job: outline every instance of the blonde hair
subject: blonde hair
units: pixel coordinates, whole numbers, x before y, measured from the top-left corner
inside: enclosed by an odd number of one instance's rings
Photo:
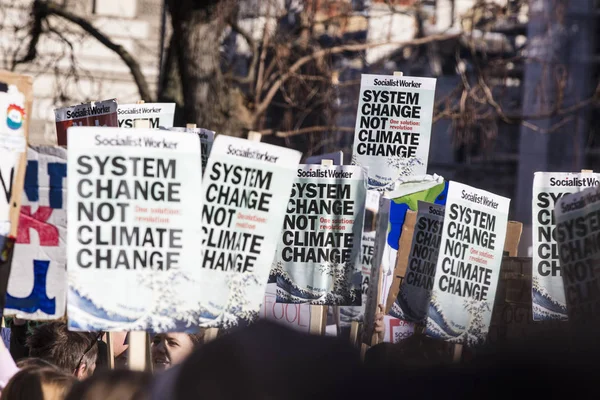
[[[15,374],[2,392],[0,400],[63,400],[68,392],[77,380],[74,377],[54,367],[27,367]]]

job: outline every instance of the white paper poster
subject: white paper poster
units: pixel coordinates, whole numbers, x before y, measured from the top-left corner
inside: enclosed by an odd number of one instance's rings
[[[584,173],[561,173],[538,172],[534,174],[532,207],[533,241],[532,300],[533,314],[533,319],[537,321],[554,319],[561,320],[567,320],[566,301],[555,234],[555,219],[553,211],[558,200],[564,195],[578,192],[590,187],[598,185],[600,174]]]
[[[3,242],[2,237],[5,237],[10,232],[10,201],[17,172],[18,163],[21,157],[22,153],[26,151],[26,142],[24,129],[25,115],[25,96],[18,89],[15,85],[0,82],[0,242]]]
[[[297,171],[286,213],[282,234],[278,242],[277,255],[273,263],[271,274],[276,276],[278,288],[277,293],[277,302],[288,303],[307,303],[315,305],[360,305],[362,296],[361,291],[362,278],[361,263],[361,242],[366,196],[366,177],[363,169],[356,166],[309,165],[300,165]]]
[[[427,168],[435,93],[436,79],[427,78],[362,74],[361,85],[355,129],[352,164],[368,167],[369,181],[369,189],[390,189],[398,178],[405,176],[426,175]]]
[[[253,141],[220,135],[215,139],[204,177],[203,194],[202,228],[203,232],[201,246],[203,256],[200,266],[202,281],[196,289],[202,304],[201,325],[206,326],[230,327],[247,323],[258,317],[259,308],[264,299],[265,291],[278,240],[282,230],[285,213],[301,154],[297,151]]]
[[[485,342],[489,328],[502,259],[507,226],[510,199],[456,182],[450,182],[446,204],[441,245],[439,251],[433,290],[427,319],[426,334],[449,342],[476,345]]]
[[[169,130],[183,132],[194,133],[198,135],[200,139],[202,155],[202,168],[203,174],[206,169],[207,162],[210,155],[215,136],[215,132],[207,129],[201,128],[190,128],[174,127]]]
[[[419,201],[417,216],[408,262],[407,271],[405,276],[401,283],[398,295],[390,311],[390,315],[414,323],[423,324],[426,319],[435,276],[438,256],[443,228],[444,212],[445,206]]]
[[[147,330],[155,332],[197,330],[200,311],[199,283],[201,259],[199,245],[201,241],[201,156],[198,136],[183,133],[144,129],[100,128],[79,127],[69,128],[68,181],[68,271],[69,289],[67,310],[70,330]]]
[[[66,195],[67,173],[67,150],[60,147],[40,147],[28,147],[27,156],[27,164],[18,231],[7,292],[5,314],[12,315],[31,320],[44,320],[61,318],[64,314],[66,305],[66,259],[67,199]]]
[[[565,195],[558,200],[555,207],[556,225],[556,235],[569,321],[574,324],[581,326],[597,324],[600,318],[600,187],[591,187],[579,193]]]
[[[134,120],[148,120],[150,129],[169,128],[173,127],[175,111],[175,103],[144,103],[142,104],[118,104],[117,110],[118,118],[118,127],[123,128],[135,128]]]

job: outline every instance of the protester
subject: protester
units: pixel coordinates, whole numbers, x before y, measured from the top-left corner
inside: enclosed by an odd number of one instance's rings
[[[148,373],[143,372],[119,369],[121,370],[104,370],[85,380],[75,385],[66,397],[66,400],[141,400],[149,398],[152,375]]]
[[[153,399],[191,399],[195,398],[218,399],[273,399],[278,398],[295,399],[321,398],[325,399],[346,398],[367,398],[368,393],[362,390],[365,381],[358,351],[348,343],[335,338],[303,334],[269,321],[262,320],[247,328],[231,333],[201,347],[179,366],[177,374],[167,376],[173,383],[157,382],[157,386],[173,392],[154,394]]]
[[[50,362],[60,368],[64,371],[73,375],[80,379],[90,376],[94,371],[98,354],[98,348],[97,344],[99,335],[87,333],[69,331],[65,322],[50,322],[38,326],[34,330],[32,334],[27,340],[27,344],[29,348],[29,355],[33,357],[38,357]]]
[[[153,365],[155,371],[162,371],[182,362],[192,353],[192,351],[202,343],[204,338],[204,330],[197,334],[175,333],[156,334],[153,338],[151,352]]]
[[[46,367],[42,368],[36,367],[30,367],[17,372],[8,383],[2,392],[0,400],[63,400],[66,394],[70,389],[76,380],[73,376],[66,373],[54,367]]]
[[[7,348],[5,347],[4,342],[0,341],[0,392],[4,389],[10,380],[19,370],[9,352]]]
[[[35,357],[30,357],[19,360],[16,364],[19,369],[32,368],[30,367],[47,368],[47,367],[54,368],[58,368],[58,367],[48,361]]]

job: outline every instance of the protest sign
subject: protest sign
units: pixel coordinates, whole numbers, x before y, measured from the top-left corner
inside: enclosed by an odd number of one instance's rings
[[[173,128],[175,109],[175,103],[142,103],[140,104],[119,104],[117,108],[118,120],[118,127],[123,128],[134,128],[134,120],[147,120],[150,128],[154,129],[165,128]]]
[[[556,202],[566,194],[575,193],[598,184],[600,174],[580,173],[560,173],[536,172],[534,176],[532,209],[533,237],[533,273],[532,296],[533,319],[537,321],[553,319],[567,319],[566,301],[555,234],[555,217],[553,213]]]
[[[402,176],[425,175],[427,169],[435,91],[436,79],[401,76],[391,76],[362,74],[355,130],[352,164],[368,167],[368,184],[370,189],[386,189]]]
[[[183,133],[144,129],[73,127],[68,130],[69,147],[68,158],[68,214],[69,227],[67,235],[68,277],[69,291],[67,308],[70,330],[107,330],[192,331],[196,329],[200,311],[198,289],[200,277],[201,207],[201,158],[198,136]]]
[[[362,236],[362,240],[360,262],[362,278],[361,293],[361,306],[354,306],[340,307],[340,326],[346,326],[350,325],[352,321],[362,322],[364,318],[370,284],[370,279],[373,263],[375,242],[376,230],[376,224],[379,205],[380,192],[373,190],[368,190],[365,203],[365,213]]]
[[[275,274],[277,282],[277,301],[285,303],[307,303],[315,305],[360,305],[362,275],[360,266],[361,240],[365,208],[366,192],[366,178],[363,168],[352,166],[301,165],[298,169],[287,208],[282,234],[278,242],[278,247],[271,274]]]
[[[57,319],[64,315],[66,304],[66,254],[67,204],[66,191],[67,151],[59,147],[29,147],[27,153],[27,164],[24,190],[17,239],[14,251],[12,270],[8,286],[7,300],[5,313],[32,320]]]
[[[426,330],[426,335],[450,342],[468,345],[482,344],[486,339],[489,328],[502,259],[508,219],[509,199],[455,182],[450,182],[446,204],[442,238],[436,268],[434,283],[428,314]]]
[[[408,271],[401,283],[398,295],[390,311],[390,315],[414,323],[423,324],[426,318],[435,276],[438,253],[440,247],[444,216],[444,206],[419,201],[417,214],[408,263]]]
[[[384,315],[384,342],[389,343],[397,343],[410,337],[415,333],[415,324],[410,322],[393,317],[389,315]]]
[[[33,99],[32,78],[25,75],[21,75],[5,71],[0,71],[0,242],[4,241],[7,235],[16,236],[18,225],[22,191],[25,174],[26,157],[25,153],[27,142],[31,107]]]
[[[215,136],[215,132],[207,129],[201,128],[189,128],[175,127],[170,129],[170,130],[174,131],[194,133],[198,135],[200,139],[202,156],[202,170],[203,174],[206,169],[207,162],[210,155]]]
[[[203,256],[200,266],[202,277],[201,284],[196,288],[202,304],[201,325],[225,328],[246,323],[256,318],[264,298],[269,271],[281,233],[286,208],[301,154],[293,150],[248,140],[220,135],[215,139],[208,162],[203,185],[202,237],[201,248]]]
[[[370,281],[370,287],[378,289],[372,297],[370,289],[365,310],[365,318],[366,326],[363,332],[363,342],[369,344],[373,331],[373,322],[379,300],[387,303],[384,312],[388,312],[396,298],[405,272],[412,239],[412,229],[415,219],[411,212],[417,210],[419,200],[444,205],[446,201],[447,184],[442,177],[435,175],[426,175],[424,176],[404,178],[397,182],[397,187],[393,191],[381,196],[377,223],[373,265]],[[399,257],[399,250],[407,247],[406,256]],[[401,246],[402,242],[407,244]]]
[[[531,289],[532,281],[532,258],[516,257],[511,256],[503,258],[493,311],[489,330],[487,343],[491,345],[532,338],[540,339],[544,337],[553,337],[560,332],[565,332],[568,325],[567,320],[550,319],[542,321],[534,321],[532,317],[532,293]],[[510,235],[507,231],[507,240]]]
[[[311,310],[311,306],[307,304],[291,304],[277,303],[276,300],[277,285],[273,282],[266,285],[266,291],[264,295],[264,300],[260,308],[259,317],[282,324],[292,329],[306,333],[310,333]]]
[[[556,236],[569,322],[579,326],[598,324],[600,316],[600,248],[598,244],[600,240],[600,187],[591,187],[578,193],[564,195],[556,203],[554,211],[556,222]]]
[[[117,103],[115,99],[101,101],[86,103],[63,108],[55,109],[55,115],[57,138],[58,145],[63,146],[67,146],[67,131],[69,127],[85,126],[94,127],[118,127]]]

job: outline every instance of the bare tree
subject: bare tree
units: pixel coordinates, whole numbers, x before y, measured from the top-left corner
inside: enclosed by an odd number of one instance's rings
[[[141,98],[147,101],[162,100],[176,101],[183,112],[183,120],[214,129],[221,133],[238,136],[249,130],[258,130],[290,145],[305,144],[302,150],[309,153],[333,140],[331,132],[348,134],[354,130],[349,126],[338,126],[337,114],[341,111],[337,105],[340,87],[355,87],[358,93],[358,81],[337,81],[344,68],[338,59],[379,47],[394,45],[397,50],[369,68],[376,68],[390,61],[407,65],[408,72],[418,67],[437,74],[449,65],[461,79],[455,89],[437,99],[434,120],[451,119],[456,145],[475,142],[485,145],[495,138],[498,122],[526,125],[536,129],[535,120],[555,116],[563,117],[550,131],[559,130],[562,122],[583,108],[597,105],[598,93],[567,106],[563,102],[568,72],[559,62],[547,66],[548,78],[557,81],[557,98],[547,102],[536,115],[524,115],[510,104],[510,88],[519,84],[524,63],[534,61],[528,52],[524,15],[530,2],[524,0],[509,0],[504,7],[493,1],[477,0],[471,10],[459,18],[458,29],[430,33],[428,16],[419,0],[411,6],[398,7],[394,1],[386,1],[390,14],[410,15],[414,22],[414,39],[397,42],[388,40],[379,42],[346,39],[343,35],[329,35],[337,40],[323,41],[323,31],[345,32],[354,11],[343,2],[300,1],[298,9],[291,12],[282,1],[186,0],[167,0],[172,31],[165,54],[159,88],[153,93],[136,58],[88,20],[60,4],[49,0],[36,0],[32,2],[31,17],[26,29],[16,31],[23,45],[13,51],[11,70],[39,59],[37,48],[43,35],[53,35],[64,42],[64,57],[71,55],[74,75],[79,73],[71,44],[61,29],[72,25],[94,38],[118,55],[131,72]],[[260,29],[245,29],[241,16],[245,8],[256,8],[255,20],[265,21]],[[248,50],[247,55],[230,56],[240,45],[241,40]],[[50,17],[59,18],[65,25],[57,30]],[[553,12],[564,12],[559,0]],[[295,23],[289,23],[290,12],[294,13]]]

